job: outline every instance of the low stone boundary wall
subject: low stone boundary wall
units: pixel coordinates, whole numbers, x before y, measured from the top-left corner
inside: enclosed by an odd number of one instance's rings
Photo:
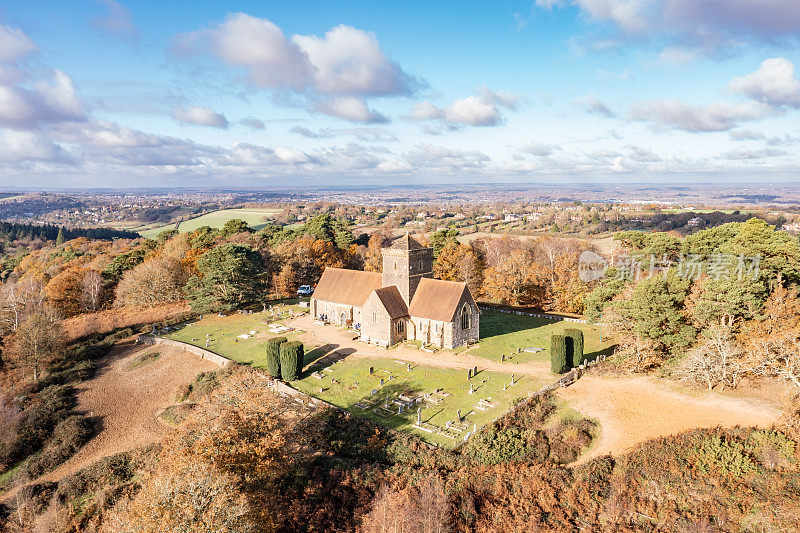
[[[479,309],[485,311],[495,311],[508,314],[513,314],[561,321],[565,321],[586,324],[591,323],[588,320],[544,313],[529,312],[517,310],[512,310],[494,307],[482,306],[478,305]]]
[[[137,344],[154,345],[161,345],[172,346],[178,348],[196,355],[203,359],[208,360],[224,368],[231,363],[231,360],[220,355],[196,346],[183,342],[146,335],[140,335],[137,339]]]

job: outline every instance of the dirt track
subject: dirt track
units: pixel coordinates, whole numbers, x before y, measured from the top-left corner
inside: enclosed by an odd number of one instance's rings
[[[675,434],[695,428],[743,426],[769,427],[777,420],[781,413],[778,405],[768,404],[762,400],[730,398],[707,390],[692,397],[671,389],[667,384],[649,377],[614,378],[586,375],[573,385],[559,391],[559,396],[568,401],[570,407],[580,412],[583,416],[594,419],[601,425],[600,440],[590,451],[580,458],[579,463],[604,454],[619,455],[632,447],[649,439]]]
[[[217,365],[182,350],[165,346],[151,347],[129,346],[115,348],[110,355],[101,360],[96,375],[90,380],[78,386],[78,410],[101,419],[101,430],[79,452],[55,470],[43,476],[40,480],[57,481],[104,457],[157,442],[169,431],[169,427],[158,421],[157,412],[174,403],[178,387],[192,380],[200,372],[220,369]],[[131,362],[140,354],[148,350],[160,352],[161,356],[156,360],[135,368],[130,368]],[[1,498],[8,497],[12,491]]]

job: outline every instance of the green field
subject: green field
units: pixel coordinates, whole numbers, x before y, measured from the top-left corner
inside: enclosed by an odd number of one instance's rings
[[[600,326],[526,316],[487,310],[483,310],[480,319],[480,343],[468,352],[473,355],[496,361],[502,360],[502,355],[506,355],[507,362],[549,361],[551,336],[568,328],[574,328],[582,330],[584,334],[585,353],[590,354],[608,349],[614,344],[607,341],[601,343]],[[532,353],[524,352],[518,353],[518,349],[543,348],[540,352]]]
[[[267,219],[279,213],[279,209],[224,209],[209,213],[181,222],[178,229],[182,233],[193,231],[202,226],[208,226],[214,228],[221,228],[228,220],[239,219],[244,220],[249,226],[255,229],[259,229],[266,225]],[[139,232],[144,237],[153,238],[163,231],[173,229],[176,224],[165,224]]]

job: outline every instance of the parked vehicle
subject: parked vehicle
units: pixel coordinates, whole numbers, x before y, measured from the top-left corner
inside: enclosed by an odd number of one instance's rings
[[[311,296],[314,292],[313,288],[309,285],[301,285],[298,290],[297,293],[298,296]]]

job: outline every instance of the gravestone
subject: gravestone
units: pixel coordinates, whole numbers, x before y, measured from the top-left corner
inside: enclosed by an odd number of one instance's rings
[[[473,384],[470,384],[470,387],[469,394],[473,394],[474,392],[474,388]]]
[[[374,371],[374,367],[369,367],[369,375],[373,375]]]
[[[379,384],[380,388],[381,387],[384,385],[384,381],[383,378],[381,378]]]
[[[420,407],[417,411],[417,425],[421,425],[421,413],[422,409]]]

